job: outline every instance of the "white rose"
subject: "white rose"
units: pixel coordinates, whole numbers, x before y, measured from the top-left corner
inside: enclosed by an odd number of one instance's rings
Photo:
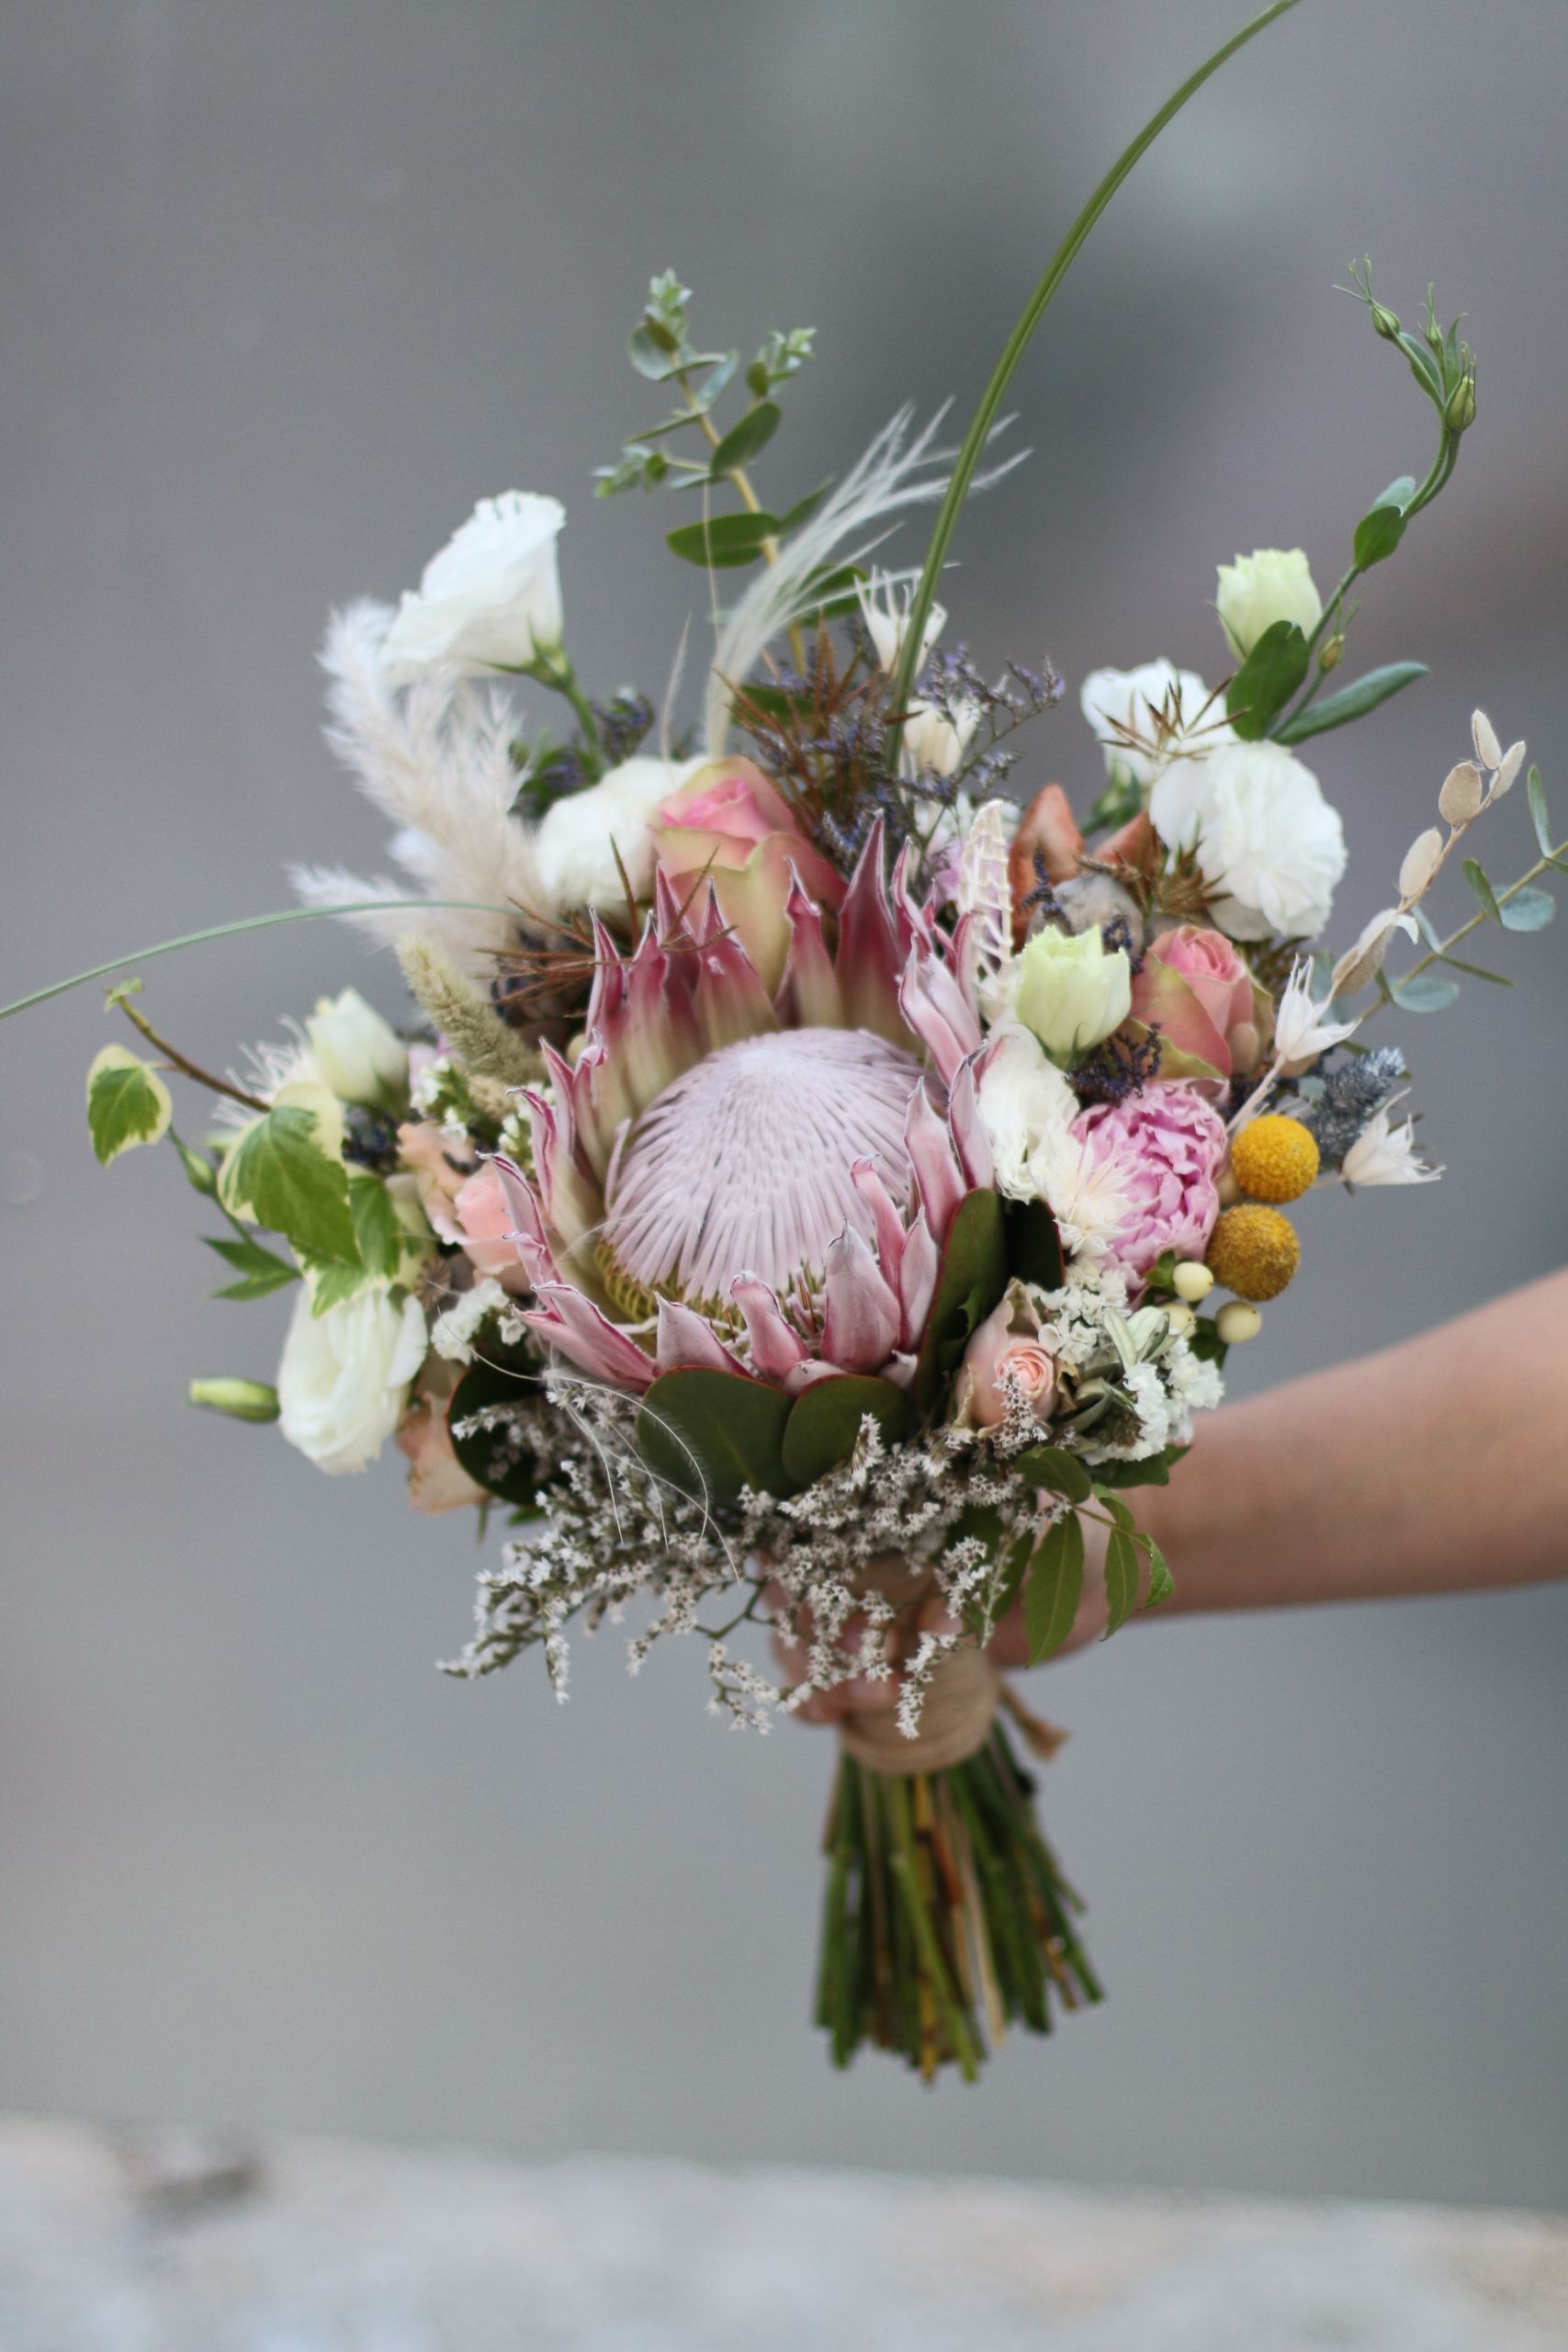
[[[995,1185],[1005,1196],[1026,1201],[1040,1194],[1036,1163],[1048,1136],[1066,1129],[1078,1111],[1077,1100],[1063,1072],[1048,1058],[1036,1037],[1026,1028],[1010,1024],[995,1031],[981,1069],[976,1098],[979,1117],[992,1149]]]
[[[408,1079],[408,1049],[384,1019],[350,986],[334,999],[321,998],[304,1025],[315,1068],[323,1084],[341,1101],[370,1105],[389,1099],[400,1102],[406,1093]]]
[[[419,592],[406,592],[383,645],[382,668],[392,684],[405,684],[430,668],[443,667],[475,675],[498,666],[520,667],[559,649],[562,619],[556,543],[565,520],[564,509],[555,498],[513,491],[479,503],[472,515],[423,569]]]
[[[1080,688],[1080,707],[1087,721],[1104,749],[1108,771],[1123,768],[1145,789],[1163,770],[1173,751],[1196,729],[1204,746],[1230,739],[1230,729],[1218,705],[1209,710],[1210,691],[1198,674],[1179,670],[1163,658],[1126,672],[1108,668],[1090,673]],[[1137,739],[1134,746],[1123,741],[1124,733]]]
[[[1098,929],[1072,934],[1049,926],[1031,936],[1014,961],[1017,980],[1012,998],[1015,1015],[1054,1058],[1065,1061],[1093,1047],[1126,1020],[1131,1008],[1131,966],[1124,949],[1108,950]]]
[[[702,757],[682,762],[645,756],[622,762],[589,788],[569,794],[550,805],[535,835],[535,856],[545,911],[559,915],[586,907],[624,905],[625,888],[615,860],[616,852],[637,895],[644,898],[652,888],[654,859],[651,827],[658,806],[683,786],[706,762]]]
[[[1156,784],[1149,804],[1150,818],[1162,841],[1172,850],[1194,850],[1203,879],[1220,894],[1211,911],[1219,927],[1238,940],[1258,940],[1272,933],[1304,939],[1317,935],[1328,922],[1335,888],[1346,870],[1347,852],[1339,815],[1325,799],[1316,777],[1280,745],[1265,741],[1221,746],[1205,759],[1175,763]]]
[[[1242,662],[1269,628],[1279,620],[1293,621],[1309,639],[1322,617],[1323,606],[1303,550],[1262,548],[1217,568],[1216,609],[1234,657]]]
[[[315,1316],[309,1294],[302,1290],[297,1300],[278,1373],[279,1423],[283,1435],[324,1471],[334,1474],[362,1470],[377,1454],[402,1415],[409,1385],[425,1356],[427,1339],[423,1311],[412,1296],[397,1307],[386,1289],[366,1291]]]

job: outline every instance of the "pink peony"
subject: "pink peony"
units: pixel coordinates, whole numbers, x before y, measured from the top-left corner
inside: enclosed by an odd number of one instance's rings
[[[1235,946],[1216,930],[1181,924],[1152,939],[1132,988],[1132,1017],[1148,1028],[1157,1024],[1161,1034],[1160,1076],[1223,1081],[1255,1068],[1260,1057],[1263,1026],[1258,991],[1249,970]]]
[[[515,1230],[515,1217],[503,1191],[500,1174],[492,1161],[485,1160],[460,1186],[451,1205],[457,1227],[456,1236],[478,1272],[497,1278],[507,1290],[519,1295],[527,1293],[531,1285],[519,1261],[515,1243],[509,1238]]]
[[[1119,1103],[1095,1103],[1074,1120],[1072,1133],[1087,1144],[1095,1163],[1109,1170],[1131,1207],[1110,1238],[1109,1256],[1125,1272],[1132,1289],[1141,1290],[1160,1256],[1168,1249],[1180,1257],[1201,1258],[1219,1212],[1217,1180],[1226,1157],[1227,1140],[1224,1124],[1195,1087],[1185,1083],[1155,1082]]]
[[[682,902],[705,876],[713,883],[724,921],[737,934],[767,989],[775,989],[783,972],[792,933],[784,911],[791,865],[819,909],[837,912],[847,887],[835,866],[806,839],[783,795],[751,761],[737,758],[709,763],[657,808],[651,835],[656,856]]]
[[[1005,1382],[1015,1382],[1040,1423],[1048,1422],[1056,1396],[1055,1356],[1043,1340],[1031,1332],[1014,1333],[1012,1299],[1006,1297],[975,1330],[966,1350],[958,1379],[958,1403],[975,1427],[995,1427],[1004,1419],[1007,1404]]]

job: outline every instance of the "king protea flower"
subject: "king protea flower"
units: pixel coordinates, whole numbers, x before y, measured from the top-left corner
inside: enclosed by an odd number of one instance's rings
[[[942,1243],[960,1200],[991,1180],[990,1151],[976,1113],[974,1061],[982,1038],[965,969],[964,923],[950,941],[908,891],[904,859],[886,883],[881,825],[869,838],[841,905],[830,951],[819,910],[791,871],[784,907],[790,943],[781,982],[771,997],[710,893],[694,919],[660,870],[652,911],[636,952],[624,956],[602,927],[581,1050],[571,1064],[547,1046],[549,1088],[531,1094],[533,1175],[502,1158],[496,1162],[515,1217],[514,1245],[533,1289],[523,1317],[558,1354],[593,1376],[640,1393],[660,1374],[690,1366],[746,1373],[793,1392],[829,1372],[872,1373],[908,1382],[931,1306]]]

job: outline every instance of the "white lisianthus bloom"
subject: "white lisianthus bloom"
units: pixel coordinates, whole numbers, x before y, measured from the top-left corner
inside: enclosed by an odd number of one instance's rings
[[[1012,1023],[994,1030],[980,1069],[976,1098],[978,1114],[992,1150],[996,1188],[1006,1196],[1024,1201],[1041,1197],[1042,1185],[1036,1159],[1048,1136],[1066,1131],[1079,1110],[1070,1084],[1030,1030]]]
[[[402,684],[434,668],[477,675],[498,667],[518,668],[558,650],[563,622],[555,544],[565,521],[565,510],[556,498],[513,491],[479,503],[471,516],[423,569],[419,592],[406,592],[382,647],[382,668],[390,684]]]
[[[1233,656],[1242,662],[1270,626],[1280,620],[1295,622],[1309,639],[1322,617],[1323,605],[1303,549],[1262,548],[1217,568],[1216,609]]]
[[[334,998],[321,998],[304,1025],[311,1056],[321,1082],[343,1102],[364,1104],[401,1100],[407,1090],[408,1048],[386,1022],[352,986]]]
[[[287,1337],[276,1380],[281,1433],[326,1473],[337,1474],[362,1470],[375,1457],[400,1418],[411,1384],[426,1353],[427,1337],[423,1310],[412,1295],[396,1306],[386,1289],[370,1289],[314,1316],[309,1293],[301,1289]]]
[[[889,675],[897,669],[907,632],[910,598],[908,586],[899,594],[889,576],[874,572],[870,582],[856,586],[863,620],[872,639],[880,669]],[[922,629],[919,661],[923,661],[947,621],[946,609],[933,601]]]
[[[1443,1169],[1422,1161],[1416,1152],[1413,1121],[1407,1120],[1396,1127],[1391,1125],[1390,1112],[1402,1096],[1397,1096],[1376,1113],[1345,1155],[1340,1171],[1346,1183],[1352,1186],[1408,1185],[1438,1181]]]
[[[639,756],[622,762],[588,788],[567,795],[550,804],[535,834],[534,850],[545,911],[559,915],[587,907],[623,905],[626,891],[616,864],[617,854],[637,895],[644,898],[652,888],[654,859],[652,827],[658,807],[689,782],[706,760],[669,761],[654,756]]]
[[[1126,952],[1120,948],[1108,951],[1099,929],[1070,934],[1050,925],[1031,936],[1014,961],[1013,1012],[1055,1060],[1065,1061],[1091,1048],[1121,1025],[1131,1010],[1131,968]]]
[[[1317,778],[1281,745],[1262,741],[1223,744],[1200,761],[1176,762],[1156,783],[1149,803],[1150,819],[1162,841],[1173,851],[1195,850],[1200,872],[1218,895],[1211,912],[1217,926],[1237,940],[1315,936],[1328,921],[1335,888],[1345,872],[1347,854],[1340,818],[1324,797]]]
[[[1110,668],[1096,670],[1084,679],[1079,696],[1083,716],[1104,749],[1108,771],[1126,770],[1142,787],[1148,788],[1183,742],[1196,739],[1201,748],[1233,739],[1221,708],[1208,708],[1211,693],[1199,674],[1179,670],[1163,658],[1124,672]]]

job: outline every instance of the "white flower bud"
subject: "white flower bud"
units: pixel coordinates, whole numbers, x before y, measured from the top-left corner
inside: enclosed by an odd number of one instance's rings
[[[1486,714],[1478,708],[1472,712],[1472,727],[1473,742],[1477,760],[1487,770],[1496,770],[1499,766],[1503,756],[1498,738]]]
[[[1280,620],[1293,621],[1309,639],[1322,617],[1323,606],[1303,549],[1260,548],[1247,556],[1237,555],[1233,565],[1217,567],[1216,609],[1231,650],[1238,661],[1244,660],[1269,627]]]
[[[220,1411],[230,1417],[252,1422],[268,1423],[278,1419],[279,1408],[277,1392],[271,1385],[241,1377],[198,1377],[190,1381],[186,1396],[192,1405]]]
[[[311,1054],[321,1081],[340,1101],[364,1104],[400,1101],[407,1088],[408,1049],[389,1025],[352,986],[334,999],[321,998],[304,1025]]]
[[[1245,1302],[1234,1300],[1222,1306],[1215,1317],[1215,1329],[1220,1340],[1228,1345],[1244,1344],[1256,1337],[1261,1327],[1261,1315],[1256,1306]]]
[[[1483,803],[1483,790],[1481,774],[1473,762],[1462,762],[1451,768],[1440,789],[1438,802],[1439,813],[1452,826],[1467,825],[1478,813]]]
[[[1408,902],[1417,900],[1427,888],[1440,863],[1443,852],[1443,837],[1438,828],[1433,827],[1421,833],[1407,851],[1399,870],[1398,884],[1401,898]]]
[[[1121,948],[1107,952],[1100,932],[1067,933],[1048,926],[1030,938],[1017,960],[1018,981],[1014,1002],[1017,1017],[1038,1039],[1054,1059],[1066,1061],[1099,1044],[1126,1019],[1131,1008],[1131,972],[1127,954]]]
[[[1214,1277],[1210,1268],[1200,1261],[1190,1260],[1179,1262],[1173,1271],[1172,1284],[1179,1299],[1190,1305],[1201,1304],[1213,1287]]]

